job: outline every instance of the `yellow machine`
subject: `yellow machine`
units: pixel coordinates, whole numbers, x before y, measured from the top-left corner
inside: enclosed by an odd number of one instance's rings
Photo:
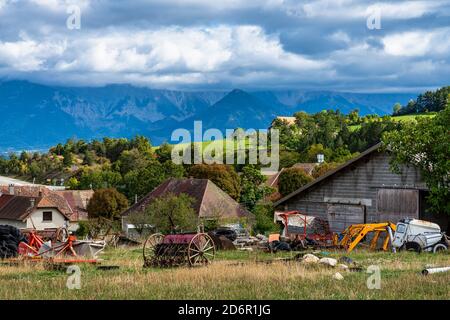
[[[385,237],[383,241],[382,250],[387,251],[389,246],[389,240],[393,238],[393,234],[396,230],[396,225],[390,222],[382,222],[384,223],[379,223],[359,224],[351,225],[345,229],[340,240],[336,233],[333,240],[335,246],[344,247],[349,253],[370,233],[374,233],[374,235],[370,242],[370,249],[374,250],[377,249],[377,243],[381,236]]]

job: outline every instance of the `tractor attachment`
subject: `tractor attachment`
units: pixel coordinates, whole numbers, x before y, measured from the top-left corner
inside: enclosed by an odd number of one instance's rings
[[[359,224],[351,225],[345,229],[343,233],[339,236],[335,235],[334,241],[334,245],[345,248],[347,252],[351,252],[359,243],[365,239],[368,234],[374,234],[370,242],[370,249],[376,250],[379,239],[384,236],[382,250],[387,251],[389,246],[390,241],[392,244],[393,234],[396,229],[396,225],[390,222],[384,222],[382,223],[377,223]]]

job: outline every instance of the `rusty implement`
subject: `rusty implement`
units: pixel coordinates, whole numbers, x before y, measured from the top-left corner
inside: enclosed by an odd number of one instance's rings
[[[340,238],[336,234],[334,240],[334,244],[339,247],[345,248],[347,252],[351,252],[355,247],[369,235],[373,235],[370,241],[370,249],[375,250],[377,249],[378,243],[382,238],[382,245],[381,250],[387,251],[392,240],[392,235],[396,229],[396,225],[390,222],[385,222],[381,223],[377,223],[359,224],[351,225],[345,229]]]
[[[48,228],[41,230],[37,230],[33,228],[27,228],[25,229],[20,229],[20,230],[24,236],[28,238],[33,237],[37,237],[44,241],[60,242],[64,242],[68,239],[69,235],[69,231],[65,228]]]
[[[207,233],[195,233],[193,234],[174,234],[168,235],[154,234],[149,237],[144,244],[143,253],[144,263],[144,267],[163,267],[186,266],[200,266],[210,264],[215,256],[215,246],[212,238]]]
[[[76,257],[76,260],[84,260],[79,257],[90,257],[90,259],[85,259],[90,261],[96,258],[99,253],[105,248],[105,243],[101,241],[79,241],[75,236],[69,235],[64,242],[55,242],[49,241],[45,242],[37,233],[30,233],[28,236],[27,242],[23,242],[19,243],[18,250],[19,255],[25,258],[39,259],[41,258],[54,259],[68,257]]]

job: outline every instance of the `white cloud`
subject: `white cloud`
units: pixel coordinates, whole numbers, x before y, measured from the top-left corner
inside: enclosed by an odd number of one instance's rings
[[[186,81],[186,84],[199,82],[214,83],[226,81],[226,77],[233,77],[232,72],[237,71],[242,77],[263,72],[267,74],[294,73],[300,72],[313,74],[328,66],[326,61],[318,61],[285,51],[276,35],[268,35],[258,26],[219,26],[215,27],[197,27],[187,28],[173,27],[151,30],[131,32],[125,31],[114,31],[92,34],[86,33],[75,39],[61,36],[42,40],[24,40],[0,43],[0,57],[12,69],[23,72],[41,70],[45,68],[52,73],[66,74],[69,79],[73,73],[85,74],[85,81],[91,82],[90,76],[94,75],[106,81],[116,78],[130,79],[138,82],[147,81],[162,83]]]
[[[335,32],[329,37],[332,40],[339,42],[347,43],[347,44],[351,42],[351,38],[350,37],[347,33],[340,30]]]
[[[429,54],[433,56],[443,54],[447,55],[450,54],[450,28],[445,28],[429,31],[414,31],[392,34],[385,37],[382,40],[385,52],[391,55],[398,56],[423,56]]]
[[[388,86],[391,81],[399,81],[398,87],[407,86],[414,79],[420,79],[422,86],[448,82],[450,47],[449,28],[444,16],[450,14],[450,4],[443,0],[392,1],[346,0],[231,0],[227,1],[195,0],[136,0],[132,2],[99,0],[0,0],[0,77],[28,79],[32,81],[52,81],[61,84],[97,85],[111,83],[127,83],[166,87],[204,87],[229,88],[234,86],[271,88],[275,86],[298,87],[318,87],[335,86],[360,87],[368,84],[375,86]],[[71,4],[77,4],[82,8],[81,30],[66,29],[67,7]],[[380,8],[383,29],[370,31],[366,27],[366,19],[374,8]]]
[[[16,71],[37,71],[46,69],[45,63],[52,58],[61,56],[64,52],[65,48],[65,43],[39,42],[26,39],[15,42],[0,42],[0,65],[6,65]]]
[[[308,18],[332,18],[339,20],[365,18],[376,10],[380,10],[382,19],[408,19],[420,17],[428,13],[432,13],[437,11],[444,1],[440,0],[414,1],[399,1],[395,3],[389,2],[366,2],[358,0],[316,0],[303,5],[298,5]]]
[[[426,0],[428,1],[402,1],[398,3],[394,3],[382,2],[371,5],[367,8],[366,12],[367,14],[371,12],[376,9],[379,9],[381,14],[382,20],[383,18],[398,19],[409,19],[421,17],[426,14],[433,13],[437,11],[444,1]]]
[[[66,11],[68,7],[72,5],[76,5],[83,9],[87,8],[90,4],[90,0],[28,0],[33,4],[54,11]]]

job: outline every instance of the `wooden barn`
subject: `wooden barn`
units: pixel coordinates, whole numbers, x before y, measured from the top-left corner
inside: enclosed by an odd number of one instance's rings
[[[421,177],[419,170],[412,166],[402,166],[400,174],[393,173],[390,169],[390,162],[391,156],[386,152],[380,150],[381,144],[377,144],[349,161],[279,200],[275,204],[278,210],[298,210],[309,215],[314,215],[328,220],[332,232],[341,232],[348,226],[352,224],[390,221],[395,223],[405,217],[422,219],[439,223],[444,231],[448,228],[448,217],[445,213],[441,215],[433,215],[429,212],[426,199],[427,188]]]

